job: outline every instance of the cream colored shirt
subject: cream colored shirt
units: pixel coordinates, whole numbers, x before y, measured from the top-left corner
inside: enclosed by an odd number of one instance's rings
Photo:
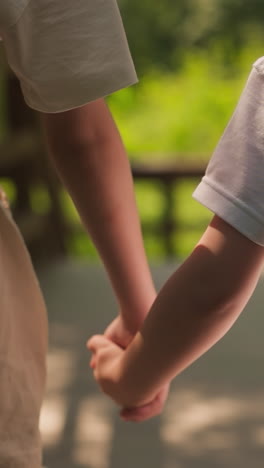
[[[193,198],[208,208],[252,241],[264,247],[264,57],[260,57],[254,64],[236,108],[223,134],[208,165],[205,175],[193,194]]]
[[[115,0],[0,0],[0,32],[9,65],[19,79],[25,100],[31,108],[44,112],[61,112],[84,104],[135,83],[137,79],[118,8]],[[46,357],[48,346],[48,326],[46,308],[30,258],[21,235],[6,204],[5,196],[0,192],[0,468],[40,468],[42,459],[42,446],[39,428],[39,416],[45,390],[46,378]]]
[[[137,76],[131,56],[116,0],[1,0],[0,7],[0,35],[3,39],[4,46],[9,65],[20,80],[22,90],[25,100],[30,107],[39,111],[51,113],[59,112],[83,105],[91,101],[105,96],[137,82]]]
[[[6,199],[0,188],[0,468],[40,468],[42,460],[42,443],[39,428],[39,416],[45,390],[46,380],[46,357],[48,346],[48,325],[46,309],[40,288],[28,253],[21,235],[7,206]]]

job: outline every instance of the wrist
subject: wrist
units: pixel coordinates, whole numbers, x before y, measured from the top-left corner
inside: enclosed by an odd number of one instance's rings
[[[142,340],[142,335],[137,332],[133,339],[127,348],[123,353],[119,363],[119,388],[122,389],[123,402],[124,406],[129,407],[141,406],[151,401],[155,396],[157,392],[148,385],[148,380],[146,377],[147,372],[146,372],[144,360],[144,352]]]
[[[120,315],[124,324],[125,324],[126,328],[130,330],[133,335],[141,328],[145,319],[149,313],[155,300],[157,296],[157,292],[154,290],[149,293],[147,297],[145,296],[143,301],[139,303],[131,303],[124,305],[120,306]]]

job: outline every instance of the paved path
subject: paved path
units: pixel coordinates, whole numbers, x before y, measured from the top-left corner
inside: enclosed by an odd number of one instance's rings
[[[46,396],[41,415],[41,426],[44,448],[44,464],[51,468],[251,468],[263,468],[264,446],[264,373],[263,369],[264,341],[264,287],[262,278],[246,309],[229,333],[206,354],[174,380],[165,410],[161,416],[140,424],[121,422],[114,404],[99,392],[94,382],[88,365],[89,355],[84,343],[93,333],[102,332],[117,311],[117,305],[107,277],[102,266],[93,266],[86,262],[66,261],[37,270],[47,303],[50,325],[50,342],[48,360],[48,382]],[[175,263],[156,265],[151,268],[157,289],[161,287],[175,269]]]

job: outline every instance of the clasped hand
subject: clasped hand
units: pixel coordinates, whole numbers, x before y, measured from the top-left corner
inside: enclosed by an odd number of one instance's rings
[[[87,347],[92,353],[92,358],[89,364],[93,370],[94,377],[103,392],[109,396],[113,400],[121,407],[120,415],[122,419],[129,421],[135,421],[140,422],[151,418],[161,413],[169,391],[169,384],[165,385],[151,400],[139,400],[128,395],[128,393],[122,380],[122,360],[125,349],[132,340],[134,336],[125,326],[122,320],[121,315],[108,326],[103,335],[95,335],[87,341]]]

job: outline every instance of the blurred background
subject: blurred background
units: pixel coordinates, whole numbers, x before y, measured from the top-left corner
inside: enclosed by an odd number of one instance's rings
[[[48,160],[37,114],[25,106],[17,79],[8,68],[1,44],[0,103],[0,182],[9,197],[14,215],[29,249],[46,299],[50,323],[50,349],[48,359],[48,387],[41,422],[44,445],[44,461],[48,468],[120,468],[133,466],[159,468],[263,467],[264,449],[264,380],[261,372],[263,347],[262,290],[259,285],[254,296],[236,325],[215,347],[174,381],[166,410],[160,417],[140,425],[121,423],[114,405],[101,395],[87,370],[89,358],[83,344],[92,333],[101,332],[117,312],[115,299],[96,249],[80,223],[78,215],[68,195],[61,185]],[[138,84],[108,97],[107,101],[116,121],[126,147],[135,182],[135,190],[146,251],[157,290],[190,252],[213,215],[192,199],[191,195],[203,174],[210,157],[235,107],[254,61],[264,54],[263,3],[259,0],[162,0],[118,0],[132,54],[139,77]]]
[[[107,100],[119,127],[132,167],[144,163],[148,164],[145,172],[135,170],[135,189],[148,258],[158,261],[175,254],[180,260],[189,253],[212,215],[192,199],[191,195],[201,176],[216,144],[230,118],[254,61],[263,54],[263,3],[257,0],[251,2],[232,0],[188,0],[175,2],[171,0],[153,3],[149,0],[119,0],[120,6],[132,54],[139,77],[139,84],[112,95]],[[45,244],[51,236],[50,244],[59,243],[55,247],[73,257],[85,257],[97,264],[99,260],[97,252],[81,225],[71,201],[54,176],[46,173],[36,181],[36,173],[43,172],[43,163],[39,153],[46,159],[44,144],[37,135],[39,123],[34,111],[26,107],[20,94],[19,85],[6,69],[3,49],[0,86],[1,98],[0,140],[3,145],[1,153],[6,155],[5,161],[0,162],[0,180],[12,201],[18,223],[33,253],[34,249],[34,239],[39,238],[40,242],[36,249],[39,258],[43,249],[41,245],[40,226],[45,224],[43,217],[55,210],[53,232],[44,234]],[[38,214],[38,220],[22,217],[23,207],[26,212],[28,203],[32,212]],[[151,168],[155,163],[162,164],[158,171],[151,175]],[[169,175],[165,169],[168,162],[175,166]],[[45,248],[44,259],[51,249],[51,244],[49,249]],[[26,185],[29,191],[27,203],[25,189]],[[16,195],[19,206],[15,207]],[[21,191],[17,197],[18,184]],[[42,169],[38,172],[37,163]],[[19,175],[16,169],[20,165]],[[24,176],[24,188],[21,180]]]

